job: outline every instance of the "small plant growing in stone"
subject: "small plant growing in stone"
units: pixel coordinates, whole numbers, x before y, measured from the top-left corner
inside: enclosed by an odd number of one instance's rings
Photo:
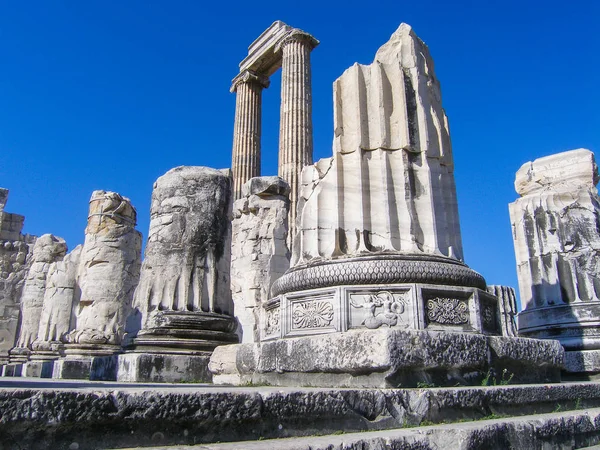
[[[500,380],[499,385],[509,385],[514,376],[514,372],[509,375],[507,374],[509,373],[507,369],[506,368],[502,371],[502,375]]]

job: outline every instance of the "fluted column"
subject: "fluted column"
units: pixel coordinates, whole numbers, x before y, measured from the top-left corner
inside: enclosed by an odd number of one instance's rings
[[[289,183],[291,189],[290,196],[289,227],[288,240],[291,246],[295,234],[298,196],[300,184],[300,175],[303,167],[313,163],[312,109],[310,52],[320,43],[309,34],[297,29],[292,31],[277,45],[276,52],[282,53],[281,106],[278,175]]]
[[[232,82],[231,92],[236,92],[236,113],[235,117],[232,162],[232,167],[234,183],[234,195],[236,200],[241,197],[241,189],[247,180],[260,175],[261,157],[261,105],[262,89],[269,86],[269,79],[265,76],[245,69]]]

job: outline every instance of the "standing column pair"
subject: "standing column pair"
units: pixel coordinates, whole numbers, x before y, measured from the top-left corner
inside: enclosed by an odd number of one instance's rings
[[[268,47],[263,57],[276,62],[255,71],[248,69],[242,71],[233,81],[231,92],[237,92],[232,163],[235,199],[241,198],[241,187],[252,177],[260,176],[261,154],[260,142],[261,132],[261,103],[262,89],[269,86],[268,74],[272,74],[280,63],[282,69],[280,133],[278,175],[288,182],[291,186],[288,242],[291,244],[295,231],[295,224],[301,171],[303,167],[312,163],[313,148],[312,131],[312,103],[310,53],[319,43],[313,36],[298,29],[293,29],[288,32],[272,47]]]

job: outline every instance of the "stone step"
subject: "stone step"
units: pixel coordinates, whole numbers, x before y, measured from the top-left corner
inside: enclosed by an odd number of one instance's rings
[[[169,447],[153,447],[146,450],[195,450],[274,450],[342,450],[433,449],[456,450],[495,450],[518,449],[526,450],[541,449],[566,450],[586,448],[590,450],[600,449],[600,446],[586,447],[600,442],[600,408],[593,409],[505,418],[410,428],[321,436],[312,436],[270,440],[266,440]]]
[[[125,383],[14,379],[4,378],[0,380],[0,437],[28,448],[67,448],[76,441],[81,448],[95,448],[100,442],[103,448],[210,443],[321,435],[388,430],[447,422],[471,421],[500,416],[520,416],[600,407],[600,383],[582,382],[560,384],[408,389],[337,389],[315,388],[234,387],[185,384],[155,384],[133,385]]]

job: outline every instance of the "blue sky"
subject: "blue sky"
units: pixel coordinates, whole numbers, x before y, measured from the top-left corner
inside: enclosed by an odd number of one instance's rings
[[[90,193],[97,189],[113,190],[131,198],[138,211],[138,229],[147,236],[150,199],[154,179],[178,164],[230,167],[235,98],[228,90],[250,43],[276,19],[311,33],[322,42],[312,53],[315,159],[331,156],[332,130],[332,83],[353,62],[371,63],[376,51],[403,22],[409,23],[429,46],[442,87],[443,103],[450,121],[461,224],[466,263],[484,275],[489,284],[517,285],[513,247],[507,204],[515,200],[514,174],[524,162],[556,152],[582,147],[600,151],[600,35],[598,31],[600,1],[476,1],[310,2],[91,1],[0,2],[0,186],[11,189],[7,211],[26,215],[25,232],[38,235],[49,232],[65,238],[70,249],[83,241]],[[276,174],[280,81],[276,74],[263,99],[263,175]]]

